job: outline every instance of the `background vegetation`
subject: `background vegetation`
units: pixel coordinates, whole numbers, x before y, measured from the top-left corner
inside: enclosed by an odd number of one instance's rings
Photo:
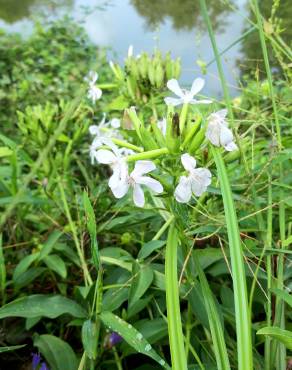
[[[150,200],[146,208],[139,210],[126,198],[116,201],[106,186],[109,172],[106,168],[90,164],[88,126],[101,121],[104,111],[108,118],[119,117],[126,123],[130,120],[124,110],[135,103],[141,119],[147,122],[164,114],[165,84],[153,86],[147,79],[138,81],[134,95],[129,86],[130,70],[122,68],[124,79],[118,79],[109,67],[103,50],[92,45],[81,27],[67,18],[43,26],[37,23],[30,38],[23,40],[20,36],[2,33],[0,47],[0,226],[0,283],[1,295],[0,368],[31,369],[32,353],[39,352],[51,369],[154,369],[161,369],[153,352],[146,350],[149,343],[159,355],[170,364],[170,355],[166,311],[164,266],[167,231],[157,205]],[[279,22],[277,16],[290,8],[290,2],[281,2],[267,2],[261,7],[265,18],[264,28],[273,74],[268,78],[262,56],[258,29],[243,41],[248,58],[243,64],[241,93],[231,102],[234,113],[233,128],[242,142],[242,154],[235,157],[224,156],[237,215],[244,260],[252,327],[254,369],[289,369],[292,345],[291,334],[291,244],[292,213],[291,180],[292,133],[291,124],[291,52],[288,35],[280,31],[287,26]],[[184,337],[189,369],[219,369],[213,325],[224,327],[224,340],[231,368],[238,368],[233,282],[230,271],[230,245],[220,184],[216,180],[204,197],[188,206],[177,206],[174,210],[179,228],[188,241],[178,249],[179,294]],[[97,70],[104,97],[94,105],[86,97],[84,79],[90,69]],[[162,3],[147,18],[151,24],[163,16],[172,16],[175,26],[180,27],[180,15],[172,11],[171,2]],[[133,1],[139,12],[145,14],[149,8],[145,2]],[[207,146],[200,158],[201,163],[209,163],[211,154]],[[282,328],[286,332],[256,332],[265,327]],[[210,14],[216,27],[216,15],[227,10],[220,6]],[[114,343],[112,331],[119,331],[125,340]],[[194,13],[192,2],[185,2],[184,14]],[[277,110],[276,117],[271,98],[271,77]],[[134,340],[140,332],[144,336],[141,349]],[[277,135],[276,118],[281,132],[281,146]],[[190,28],[194,21],[192,16],[184,25]],[[188,118],[192,120],[198,111],[192,109]],[[12,352],[8,347],[26,345]],[[216,313],[210,319],[210,308]],[[103,267],[103,280],[101,276],[100,262]],[[250,19],[256,22],[252,12]],[[106,316],[111,312],[118,316]]]

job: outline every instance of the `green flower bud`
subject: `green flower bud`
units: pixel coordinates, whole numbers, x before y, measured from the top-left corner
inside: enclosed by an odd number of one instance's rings
[[[153,64],[151,63],[149,63],[148,68],[148,77],[150,81],[151,85],[153,85],[154,87],[155,83],[155,68]]]
[[[194,155],[198,149],[199,149],[205,138],[206,127],[202,127],[197,133],[194,138],[190,143],[189,147],[188,148],[188,152],[192,155]]]
[[[136,81],[132,78],[129,76],[126,81],[127,85],[128,92],[130,96],[134,101],[135,99]]]
[[[155,140],[154,141],[153,135],[149,130],[143,127],[141,127],[140,130],[141,136],[141,140],[142,144],[146,150],[150,150],[159,149],[159,147]]]
[[[179,58],[178,57],[174,63],[173,68],[173,76],[171,76],[177,79],[179,79],[181,72],[181,59]]]
[[[156,68],[155,75],[155,81],[157,88],[161,88],[163,86],[164,78],[164,73],[161,63],[159,63]]]
[[[180,134],[179,121],[179,117],[177,113],[173,114],[175,115],[169,114],[167,118],[166,140],[166,145],[170,152],[173,153],[177,153],[179,152],[180,142]]]

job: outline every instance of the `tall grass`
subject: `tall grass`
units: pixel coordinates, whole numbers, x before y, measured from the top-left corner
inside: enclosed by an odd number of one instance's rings
[[[238,223],[230,185],[224,162],[217,148],[212,148],[212,152],[216,165],[223,199],[226,225],[228,234],[232,273],[232,277],[234,292],[235,313],[237,342],[238,370],[253,370],[253,360],[251,334],[251,319],[249,310],[244,262]],[[209,16],[205,0],[200,0],[201,9],[208,31],[216,61],[225,100],[231,120],[234,121],[231,99],[224,74],[219,52]]]

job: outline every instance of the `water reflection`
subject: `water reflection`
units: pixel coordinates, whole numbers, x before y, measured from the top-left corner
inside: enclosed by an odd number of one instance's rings
[[[6,22],[10,24],[14,23],[21,20],[25,18],[29,18],[37,13],[41,12],[48,13],[55,13],[61,7],[72,7],[74,3],[74,0],[0,0],[0,18]]]
[[[131,0],[131,2],[141,16],[146,19],[147,26],[153,28],[166,21],[167,18],[171,19],[172,25],[176,30],[184,29],[189,30],[196,27],[201,29],[204,24],[203,20],[200,14],[200,10],[199,1],[189,0],[162,0],[158,1],[154,0]],[[219,0],[208,0],[208,10],[215,30],[224,26],[224,19],[227,14],[231,12],[231,8]]]
[[[273,15],[271,13],[271,11],[275,2],[272,0],[267,0],[259,2],[260,10],[265,20],[269,20],[272,15],[273,16],[273,24],[275,24],[284,32],[281,32],[281,38],[287,45],[292,46],[292,0],[282,0],[279,7],[275,11]],[[254,70],[255,67],[258,67],[260,75],[263,76],[265,70],[259,36],[256,30],[243,40],[241,50],[244,56],[240,63],[240,69],[242,74],[249,73]],[[273,50],[270,42],[267,43],[270,63],[276,73],[278,71],[279,63],[275,55],[275,50]],[[272,37],[276,36],[272,33],[276,30],[273,29],[271,24],[265,21],[264,25],[266,32],[271,34]],[[255,14],[250,10],[248,17],[255,23]],[[247,26],[244,31],[248,29]],[[281,45],[285,48],[285,45]],[[285,58],[283,60],[285,63]]]

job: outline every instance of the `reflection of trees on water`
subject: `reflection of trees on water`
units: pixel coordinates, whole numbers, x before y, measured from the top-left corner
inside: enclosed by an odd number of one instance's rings
[[[13,23],[22,19],[33,15],[37,12],[43,10],[53,12],[58,8],[63,7],[70,7],[74,4],[74,0],[0,0],[0,18],[9,23]]]
[[[259,71],[262,72],[265,70],[262,51],[259,36],[257,31],[253,31],[242,43],[242,49],[243,57],[240,62],[240,68],[243,74],[253,70],[257,66],[259,67]],[[280,21],[281,29],[284,30],[281,36],[285,43],[291,47],[292,47],[292,0],[281,0],[280,6],[277,10],[275,15]],[[273,4],[274,0],[267,0],[259,2],[260,9],[263,16],[267,21],[270,17]],[[268,46],[269,56],[272,67],[277,67],[279,64],[272,49],[270,42],[268,42],[267,45]],[[251,10],[249,17],[255,23],[255,16]]]
[[[131,2],[139,14],[145,18],[148,26],[153,28],[159,25],[159,23],[163,22],[168,18],[170,18],[175,29],[191,29],[195,27],[201,27],[205,25],[200,14],[199,0],[131,0]],[[223,25],[224,25],[224,21],[223,17],[230,12],[230,8],[220,0],[208,0],[208,6],[209,12],[214,28],[217,29]]]

